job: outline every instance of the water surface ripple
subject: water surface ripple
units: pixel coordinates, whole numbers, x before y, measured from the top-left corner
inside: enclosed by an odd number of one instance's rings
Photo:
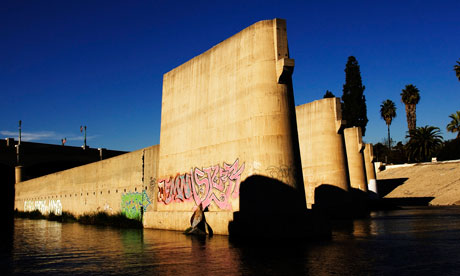
[[[184,235],[179,232],[144,229],[121,229],[81,225],[76,223],[61,223],[42,220],[14,219],[14,234],[2,244],[0,267],[3,275],[171,275],[359,275],[457,275],[460,268],[460,207],[424,207],[372,213],[370,218],[352,221],[343,221],[334,225],[333,239],[329,241],[302,243],[288,239],[283,243],[275,246],[269,242],[265,244],[252,245],[232,244],[227,237],[216,235],[211,238],[203,239]]]

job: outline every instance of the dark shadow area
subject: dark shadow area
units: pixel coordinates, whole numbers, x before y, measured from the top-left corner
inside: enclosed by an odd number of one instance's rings
[[[315,189],[315,203],[313,207],[314,210],[318,211],[332,219],[345,219],[364,218],[369,216],[370,209],[369,208],[369,194],[358,189],[351,188],[349,192],[335,186],[327,184],[322,184]]]
[[[444,145],[437,155],[437,160],[442,161],[449,160],[453,160],[460,159],[460,139],[456,139],[449,140],[444,142]]]
[[[2,228],[0,242],[0,253],[3,257],[3,253],[9,252],[12,246],[14,231],[14,206],[15,192],[14,188],[15,182],[14,168],[0,163],[0,174],[1,178],[0,181],[2,189],[2,194],[3,198],[0,201],[2,211],[0,217],[2,224]]]
[[[361,190],[354,188],[350,188],[351,204],[350,206],[351,210],[352,218],[365,218],[369,217],[370,213],[369,202],[369,196],[368,192],[365,192]]]
[[[327,184],[323,184],[315,188],[315,204],[313,205],[313,209],[322,213],[326,215],[331,219],[342,218],[352,218],[352,210],[350,207],[352,203],[350,193],[338,187],[331,185]]]
[[[433,197],[406,197],[402,198],[386,198],[380,199],[384,202],[395,206],[428,206],[430,201],[431,201],[435,198]]]
[[[304,194],[293,188],[275,179],[258,175],[254,175],[249,177],[241,183],[240,190],[240,210],[234,213],[234,220],[230,222],[228,227],[231,241],[245,240],[249,239],[252,241],[265,241],[265,239],[284,241],[288,239],[305,240],[330,238],[331,234],[329,223],[327,219],[317,212],[307,210],[305,205]]]
[[[53,173],[69,169],[87,164],[87,163],[79,161],[57,161],[53,162],[39,163],[31,166],[27,166],[23,167],[23,181],[39,177]]]
[[[380,197],[382,198],[388,194],[396,188],[404,183],[409,178],[394,178],[392,179],[378,179],[377,182],[377,190],[379,194]]]

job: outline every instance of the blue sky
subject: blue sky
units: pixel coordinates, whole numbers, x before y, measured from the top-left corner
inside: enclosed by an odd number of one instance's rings
[[[159,143],[161,108],[162,78],[164,74],[257,21],[276,18],[286,18],[290,53],[296,63],[293,78],[296,106],[322,98],[326,90],[330,90],[337,96],[341,96],[345,78],[344,69],[348,56],[355,55],[360,65],[367,103],[369,122],[364,140],[373,143],[381,142],[387,134],[386,126],[379,113],[380,105],[386,99],[392,99],[397,105],[397,115],[391,126],[392,139],[404,142],[407,128],[404,106],[399,96],[406,84],[414,84],[420,89],[421,99],[417,109],[417,126],[432,125],[440,128],[445,139],[451,139],[455,136],[445,130],[449,115],[460,109],[460,82],[456,79],[453,67],[460,56],[460,1],[225,1],[13,1],[7,0],[0,3],[0,138],[17,137],[18,121],[22,120],[24,138],[36,142],[59,144],[61,139],[67,136],[67,145],[80,146],[84,143],[79,125],[87,125],[89,146],[131,151]]]

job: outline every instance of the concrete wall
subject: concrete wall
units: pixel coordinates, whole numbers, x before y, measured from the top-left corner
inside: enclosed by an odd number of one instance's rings
[[[258,22],[164,75],[163,88],[159,162],[156,212],[148,212],[145,217],[145,226],[149,227],[182,230],[188,227],[191,212],[201,203],[210,210],[206,216],[216,233],[227,233],[228,222],[232,219],[233,212],[239,210],[239,184],[249,176],[257,174],[281,181],[289,186],[303,191],[291,75],[295,62],[290,58],[287,45],[286,24],[284,20],[276,19]]]
[[[350,184],[351,188],[358,189],[362,191],[366,192],[368,191],[365,172],[364,159],[362,152],[364,148],[362,141],[361,127],[352,127],[344,129],[344,135],[348,165],[349,172]]]
[[[138,217],[141,204],[147,210],[154,207],[153,190],[155,185],[158,166],[158,160],[159,146],[157,145],[94,163],[22,182],[16,184],[15,208],[21,211],[31,211],[37,209],[44,213],[54,212],[55,213],[68,212],[78,215],[99,211],[104,211],[111,213],[123,212],[129,217]]]
[[[323,185],[330,185],[348,192],[349,185],[348,180],[346,158],[342,130],[344,123],[341,114],[341,104],[339,98],[326,98],[296,107],[297,122],[303,174],[307,204],[310,209],[315,202],[315,189]]]
[[[258,22],[164,75],[163,86],[160,145],[17,184],[15,207],[19,210],[41,209],[42,213],[67,211],[77,215],[93,211],[124,212],[130,217],[139,216],[141,206],[145,207],[144,226],[161,229],[183,230],[190,226],[189,221],[193,210],[200,204],[210,209],[205,216],[216,234],[228,234],[229,222],[234,221],[234,214],[239,211],[238,218],[248,221],[243,214],[269,216],[285,207],[291,214],[296,212],[291,206],[301,207],[296,210],[305,210],[304,190],[291,75],[294,67],[294,60],[290,59],[287,44],[286,21],[278,19]]]

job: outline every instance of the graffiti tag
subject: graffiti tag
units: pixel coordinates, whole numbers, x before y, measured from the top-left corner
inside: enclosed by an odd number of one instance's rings
[[[62,205],[60,201],[61,200],[49,200],[48,204],[46,204],[46,200],[41,200],[39,201],[25,201],[24,204],[24,211],[29,212],[36,210],[40,211],[42,214],[46,214],[53,213],[56,215],[62,215]]]
[[[202,204],[203,208],[207,207],[213,202],[221,209],[231,210],[230,197],[236,198],[239,194],[239,186],[241,182],[241,177],[245,166],[244,162],[239,168],[239,161],[237,158],[234,163],[230,165],[224,162],[223,166],[217,165],[201,169],[197,168],[191,169],[190,173],[179,174],[174,178],[164,179],[160,179],[158,185],[158,191],[157,200],[166,204],[173,202],[181,202],[193,200],[197,205]]]
[[[127,217],[133,219],[141,219],[141,208],[145,214],[147,208],[151,203],[146,191],[142,191],[142,193],[136,192],[123,194],[121,197],[121,205],[122,213]]]
[[[274,178],[283,181],[294,183],[295,181],[295,173],[296,175],[295,167],[293,166],[282,165],[280,166],[269,166],[266,170],[267,174],[272,178]]]

